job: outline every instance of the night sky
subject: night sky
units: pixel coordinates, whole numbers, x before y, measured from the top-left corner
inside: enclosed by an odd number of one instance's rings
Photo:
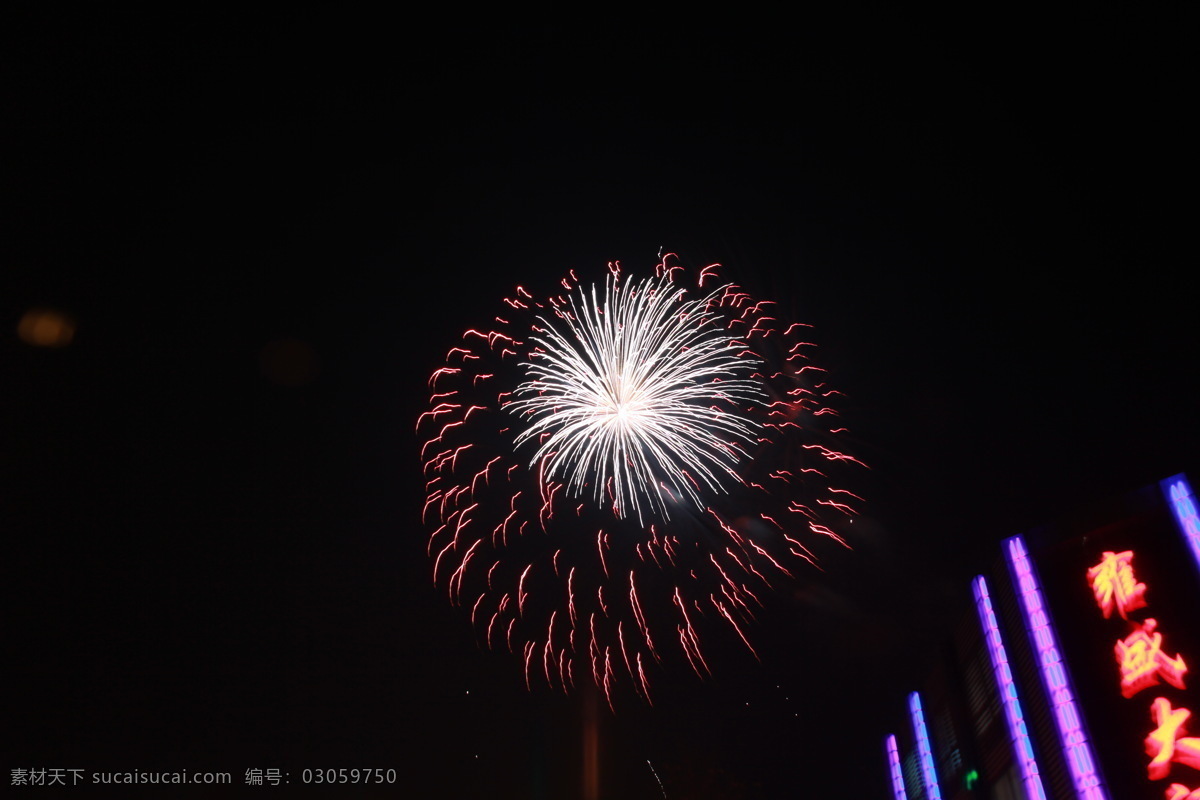
[[[296,796],[303,768],[394,768],[408,798],[567,798],[580,796],[582,739],[590,698],[525,687],[517,658],[481,650],[465,614],[432,585],[420,515],[423,487],[414,421],[427,404],[426,378],[466,329],[491,318],[514,284],[550,287],[569,269],[600,278],[609,260],[644,274],[664,247],[693,268],[720,261],[725,275],[813,326],[818,360],[840,391],[847,449],[870,465],[853,488],[867,500],[852,553],[831,553],[819,582],[781,588],[753,632],[762,663],[734,642],[714,646],[720,670],[707,682],[688,672],[658,672],[653,709],[632,698],[598,713],[601,793],[612,798],[878,797],[887,790],[881,739],[903,722],[905,692],[917,687],[950,625],[969,606],[969,577],[990,567],[1002,538],[1197,465],[1197,325],[1191,207],[1194,182],[1181,13],[1016,10],[1004,5],[936,17],[845,3],[842,10],[754,20],[616,18],[467,24],[467,9],[435,24],[396,14],[185,12],[166,16],[8,12],[0,49],[0,524],[3,530],[4,786],[13,768],[228,770],[235,788],[186,790],[178,796]],[[65,315],[76,327],[67,347],[35,347],[17,334],[31,308]],[[247,768],[287,770],[289,788],[241,788]],[[314,791],[315,797],[397,796],[362,787]]]

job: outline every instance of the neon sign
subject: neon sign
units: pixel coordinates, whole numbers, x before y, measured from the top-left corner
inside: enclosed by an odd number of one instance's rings
[[[1171,763],[1177,762],[1200,770],[1200,738],[1183,736],[1187,722],[1192,713],[1186,709],[1172,709],[1170,702],[1166,698],[1159,697],[1154,700],[1151,711],[1155,723],[1158,727],[1145,740],[1146,753],[1153,757],[1148,766],[1148,775],[1151,780],[1161,780],[1168,776]]]
[[[1145,584],[1137,582],[1132,569],[1133,551],[1118,553],[1105,551],[1099,564],[1088,570],[1087,576],[1097,602],[1106,619],[1110,618],[1115,607],[1122,619],[1128,619],[1128,613],[1146,607],[1144,596],[1146,589]]]
[[[1186,689],[1183,676],[1188,670],[1181,656],[1170,658],[1162,651],[1162,634],[1155,631],[1157,620],[1148,618],[1126,638],[1118,641],[1114,649],[1121,674],[1122,697],[1129,698],[1146,688],[1156,685],[1162,680],[1179,689]]]
[[[997,685],[1003,704],[1016,758],[1029,800],[1045,800],[1046,797],[1021,708],[1012,674],[984,577],[976,576],[973,585],[975,598]]]
[[[1145,618],[1141,623],[1134,622],[1130,634],[1117,641],[1114,650],[1119,670],[1122,696],[1127,699],[1163,681],[1177,689],[1185,689],[1186,664],[1178,654],[1173,659],[1162,651],[1162,634],[1157,632],[1157,619]],[[1144,740],[1145,753],[1151,757],[1146,769],[1149,779],[1155,781],[1167,779],[1174,762],[1200,770],[1200,738],[1185,736],[1185,729],[1192,712],[1185,708],[1173,709],[1168,698],[1156,697],[1151,706],[1151,717],[1156,727]],[[1098,604],[1107,619],[1115,605],[1127,620],[1126,612],[1147,606],[1144,600],[1145,585],[1137,582],[1132,569],[1133,551],[1119,553],[1105,552],[1099,564],[1088,570],[1087,576]],[[1163,482],[1185,533],[1190,519],[1194,522],[1195,512],[1186,483],[1180,478]],[[1194,790],[1174,782],[1165,791],[1166,800],[1200,800],[1200,789]],[[1135,597],[1134,605],[1125,603]],[[1168,481],[1178,480],[1168,488]]]
[[[1083,720],[1075,701],[1069,679],[1033,567],[1021,537],[1017,536],[1006,540],[1005,545],[1031,641],[1038,656],[1043,682],[1054,713],[1064,757],[1073,779],[1077,796],[1082,800],[1100,800],[1107,798],[1083,724]]]
[[[1198,568],[1200,568],[1200,522],[1193,493],[1186,478],[1182,473],[1161,481],[1160,485],[1169,500],[1181,532],[1188,543]]]
[[[928,800],[941,800],[931,749],[919,696],[918,692],[912,692],[909,697],[909,704],[922,774]]]
[[[896,739],[895,735],[889,735],[885,743],[893,792],[894,800],[907,800]]]

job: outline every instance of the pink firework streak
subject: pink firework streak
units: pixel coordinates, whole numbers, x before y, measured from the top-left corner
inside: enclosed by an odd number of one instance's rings
[[[580,680],[592,680],[612,703],[615,686],[627,682],[649,702],[651,676],[671,659],[686,664],[702,678],[711,674],[700,631],[723,628],[755,654],[748,629],[772,586],[818,564],[806,541],[820,536],[847,545],[831,526],[856,513],[857,494],[831,485],[831,475],[863,465],[836,446],[845,429],[837,420],[823,371],[811,363],[804,325],[781,323],[771,301],[759,301],[732,284],[719,284],[713,264],[689,279],[667,254],[648,279],[634,280],[613,263],[601,284],[583,284],[571,270],[555,294],[541,298],[519,286],[489,326],[467,330],[429,380],[430,405],[417,421],[427,490],[424,512],[434,579],[455,604],[467,608],[480,637],[490,648],[506,648],[522,659],[527,686],[538,680],[569,691]]]

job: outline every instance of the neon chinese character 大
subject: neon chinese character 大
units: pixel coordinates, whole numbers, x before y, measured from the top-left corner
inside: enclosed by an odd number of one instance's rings
[[[1187,722],[1191,715],[1190,710],[1184,708],[1172,709],[1170,702],[1165,698],[1159,697],[1154,700],[1151,710],[1152,717],[1157,727],[1144,741],[1146,753],[1153,757],[1148,766],[1148,775],[1151,780],[1161,780],[1168,776],[1172,762],[1186,765],[1195,769],[1200,769],[1200,738],[1184,736]]]

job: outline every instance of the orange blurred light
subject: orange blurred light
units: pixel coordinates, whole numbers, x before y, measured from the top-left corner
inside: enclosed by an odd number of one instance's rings
[[[22,341],[33,346],[58,348],[67,346],[72,341],[75,331],[75,322],[64,313],[53,309],[43,308],[33,308],[26,312],[18,323],[17,334]]]

